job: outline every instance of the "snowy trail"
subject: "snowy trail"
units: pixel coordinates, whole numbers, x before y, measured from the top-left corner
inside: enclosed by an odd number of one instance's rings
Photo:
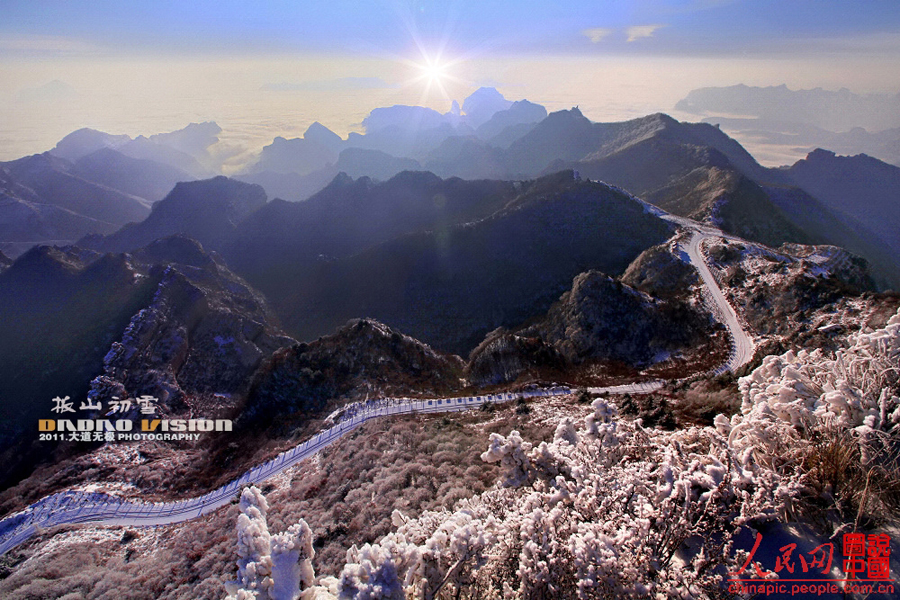
[[[716,305],[732,339],[732,345],[728,360],[712,372],[717,375],[729,371],[733,371],[747,363],[753,358],[755,347],[753,340],[743,328],[734,309],[724,296],[706,262],[701,249],[701,242],[705,239],[712,237],[712,235],[699,229],[695,229],[689,241],[687,251],[692,264],[696,267],[713,301]]]
[[[73,491],[65,491],[46,497],[22,511],[0,520],[0,556],[26,540],[39,530],[63,524],[92,523],[99,525],[155,526],[182,522],[199,517],[231,502],[246,485],[261,483],[320,451],[369,420],[396,415],[449,412],[478,408],[486,403],[505,402],[520,398],[571,394],[571,389],[562,387],[548,390],[535,390],[443,399],[406,400],[384,399],[342,421],[271,460],[250,470],[239,478],[205,495],[177,502],[155,503],[124,501],[108,494]],[[687,249],[688,258],[697,269],[731,336],[733,343],[728,360],[712,372],[716,374],[734,370],[752,360],[755,344],[742,327],[736,313],[723,294],[707,265],[701,249],[701,241],[714,237],[733,238],[718,230],[681,217],[674,216],[635,198],[651,212],[692,232]],[[664,386],[664,381],[652,381],[601,388],[588,388],[591,393],[649,393]]]

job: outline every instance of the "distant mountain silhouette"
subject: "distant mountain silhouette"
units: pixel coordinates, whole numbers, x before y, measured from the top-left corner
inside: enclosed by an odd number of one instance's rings
[[[418,106],[395,105],[390,107],[374,108],[362,122],[367,134],[374,134],[382,130],[390,128],[423,130],[438,129],[447,123],[444,115],[430,108]]]
[[[746,136],[753,139],[755,143],[800,150],[806,148],[808,152],[818,148],[827,148],[841,155],[853,155],[863,153],[900,167],[900,127],[874,132],[870,132],[860,127],[854,127],[846,131],[834,132],[810,124],[759,118],[705,117],[702,121],[716,124],[738,136]]]
[[[344,141],[342,138],[319,122],[314,122],[308,127],[303,136],[304,139],[309,140],[317,144],[326,149],[333,154],[339,154],[344,147]]]
[[[510,173],[525,176],[533,176],[544,171],[556,162],[573,162],[581,160],[598,148],[602,140],[602,134],[599,128],[582,114],[578,108],[567,111],[559,111],[552,113],[524,136],[514,142],[508,149],[505,156],[505,162]]]
[[[691,91],[688,96],[676,104],[675,109],[699,115],[718,113],[728,115],[751,115],[767,120],[810,124],[832,131],[846,131],[856,127],[861,127],[874,131],[900,127],[900,94],[880,94],[858,95],[846,89],[831,91],[818,88],[807,90],[791,90],[785,85],[765,87],[754,87],[740,84],[735,86],[702,88]]]
[[[76,160],[73,173],[83,178],[144,199],[151,203],[160,200],[166,196],[178,182],[191,181],[196,179],[186,172],[168,165],[150,160],[132,158],[111,148],[103,148]]]
[[[256,164],[247,171],[248,174],[269,171],[277,173],[295,173],[301,175],[307,175],[335,162],[337,157],[335,153],[326,147],[311,139],[301,138],[287,139],[279,136],[275,138],[271,144],[264,147]]]
[[[443,174],[472,178],[505,175],[505,168],[477,167],[478,158],[467,153],[457,156],[459,148],[468,143],[461,140],[481,139],[469,148],[477,149],[488,144],[504,148],[548,115],[543,107],[525,100],[514,102],[505,99],[495,88],[480,88],[463,102],[470,112],[463,114],[457,102],[449,113],[442,114],[427,107],[398,105],[373,109],[363,121],[365,134],[351,132],[345,141],[326,127],[315,121],[300,138],[288,139],[279,137],[263,149],[257,162],[238,175],[239,179],[263,185],[270,196],[290,200],[302,200],[321,188],[323,180],[329,180],[342,171],[354,177],[368,177],[383,181],[403,170],[417,169],[424,165]]]
[[[327,166],[306,175],[300,175],[296,173],[280,173],[272,171],[237,175],[232,178],[239,181],[259,185],[263,187],[268,197],[295,202],[305,200],[321,190],[331,182],[339,172],[332,166]]]
[[[341,152],[334,167],[337,172],[343,172],[353,178],[368,177],[381,181],[385,181],[403,171],[421,170],[421,166],[418,162],[410,158],[399,158],[377,150],[370,150],[359,148],[347,148]]]
[[[393,156],[410,158],[421,161],[435,148],[448,138],[460,135],[460,130],[442,117],[435,127],[428,126],[434,121],[430,119],[420,120],[415,119],[405,120],[397,118],[398,123],[392,123],[379,128],[364,135],[352,133],[348,136],[347,146],[380,151]],[[472,133],[471,129],[462,127],[462,134]],[[420,108],[418,107],[397,107],[401,108]]]
[[[476,129],[483,124],[489,121],[496,113],[510,109],[514,102],[505,99],[502,94],[492,87],[481,87],[464,100],[462,110],[465,114],[469,125]]]
[[[74,162],[104,148],[111,148],[129,157],[136,159],[153,161],[188,173],[191,179],[208,177],[214,174],[215,166],[210,164],[212,160],[205,148],[217,140],[216,135],[222,130],[214,123],[209,122],[198,124],[194,123],[178,131],[162,134],[156,134],[149,137],[141,136],[133,139],[126,135],[114,135],[87,128],[80,129],[64,137],[49,154]]]
[[[108,237],[83,240],[79,244],[109,252],[125,252],[148,244],[157,239],[177,234],[184,234],[200,242],[205,248],[214,250],[222,247],[233,233],[238,223],[252,212],[265,204],[267,197],[262,187],[219,176],[208,180],[178,183],[164,199],[153,205],[152,211],[143,222],[130,224]]]
[[[524,100],[515,102],[508,108],[494,113],[491,118],[477,127],[476,132],[479,137],[497,145],[493,140],[499,140],[506,130],[521,130],[525,127],[538,123],[548,116],[546,109],[540,105]]]
[[[491,146],[475,136],[455,136],[445,139],[443,143],[429,154],[425,162],[426,169],[443,177],[460,177],[466,179],[503,179],[506,172],[503,150]]]
[[[105,148],[117,148],[132,140],[129,135],[114,135],[88,128],[82,128],[67,135],[57,143],[56,147],[49,151],[50,154],[74,162],[83,157]]]
[[[196,159],[202,164],[207,162],[209,147],[219,141],[217,136],[223,131],[215,122],[204,122],[202,123],[192,123],[177,131],[150,135],[148,139],[154,143],[189,155]]]
[[[417,170],[421,168],[418,162],[409,158],[398,158],[381,151],[352,147],[341,151],[335,164],[327,165],[306,175],[295,173],[280,173],[268,171],[237,176],[238,180],[261,185],[266,191],[269,197],[292,201],[301,201],[307,199],[327,186],[340,173],[345,173],[354,178],[365,177],[384,181],[405,170]]]

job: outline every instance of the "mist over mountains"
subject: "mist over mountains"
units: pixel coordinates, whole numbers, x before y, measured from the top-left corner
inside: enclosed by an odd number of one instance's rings
[[[890,169],[845,174],[843,185],[826,189],[799,175],[802,169],[771,169],[761,166],[743,147],[718,127],[705,123],[681,123],[662,113],[618,123],[593,123],[576,108],[548,115],[542,106],[523,100],[512,102],[492,88],[481,88],[446,113],[416,106],[396,106],[374,109],[364,122],[366,134],[352,134],[345,140],[316,122],[299,139],[276,138],[237,178],[261,186],[267,193],[252,206],[257,209],[269,199],[304,200],[344,177],[384,182],[404,171],[427,170],[442,178],[509,180],[531,179],[566,169],[618,186],[676,214],[715,223],[730,232],[774,246],[787,242],[828,243],[845,246],[868,259],[881,286],[900,287],[900,275],[890,255],[897,245],[888,226],[896,210],[888,202],[875,202],[886,218],[872,217],[872,206],[848,201],[849,197],[893,189]],[[0,242],[12,257],[39,242],[70,243],[89,234],[108,235],[129,222],[143,221],[150,206],[165,197],[175,184],[206,176],[213,163],[209,150],[222,130],[213,122],[194,124],[175,132],[135,138],[83,129],[66,136],[50,153],[3,164],[5,226]],[[800,96],[806,104],[831,107],[826,113],[859,105],[852,114],[858,119],[893,101],[891,97],[859,97],[847,92],[793,92],[784,88],[736,88],[698,90],[678,106],[696,111],[713,110],[738,101],[761,114],[775,100]],[[119,251],[144,245],[159,235],[181,233],[198,236],[203,244],[224,249],[226,235],[249,211],[226,209],[216,217],[200,214],[219,210],[206,207],[190,218],[182,205],[166,227],[161,224],[170,202],[145,224],[130,226],[99,247]],[[858,160],[849,170],[865,169]],[[213,219],[202,225],[191,220]]]
[[[896,191],[899,169],[867,156],[840,157],[821,149],[789,168],[768,169],[716,125],[682,122],[660,113],[617,123],[593,123],[576,108],[551,113],[527,100],[509,101],[492,88],[483,88],[444,114],[418,107],[393,106],[371,112],[365,132],[343,139],[316,122],[298,139],[277,138],[261,152],[256,163],[234,177],[205,177],[219,127],[213,123],[194,124],[175,132],[134,139],[86,129],[71,133],[50,152],[0,164],[0,231],[6,258],[0,285],[10,315],[22,309],[14,298],[39,297],[62,291],[60,299],[111,297],[103,315],[69,321],[62,354],[88,339],[95,349],[49,379],[86,392],[96,379],[108,393],[143,393],[150,381],[137,363],[151,363],[168,378],[158,393],[197,397],[214,389],[195,385],[190,365],[211,364],[223,347],[202,342],[207,331],[241,329],[241,334],[210,334],[237,344],[242,362],[221,379],[235,384],[222,393],[243,395],[240,385],[277,345],[326,337],[352,319],[368,318],[467,362],[462,374],[485,384],[512,381],[524,373],[570,373],[584,364],[616,364],[624,372],[674,360],[695,361],[722,351],[707,314],[692,305],[689,291],[695,283],[660,245],[672,236],[672,225],[655,216],[636,197],[677,215],[705,222],[745,239],[775,247],[785,244],[834,244],[865,258],[878,286],[899,288]],[[57,316],[19,319],[32,333],[7,331],[8,359],[1,367],[12,373],[21,368],[14,339],[52,335]],[[151,359],[113,361],[113,343],[126,344],[128,322],[147,329]],[[137,316],[160,285],[180,297],[155,308],[156,320]],[[183,329],[188,335],[187,349],[167,354],[153,340]],[[57,393],[48,382],[35,387],[38,396]],[[67,245],[64,249],[27,249],[43,242]],[[68,314],[35,299],[36,310]]]
[[[782,147],[791,152],[805,154],[819,147],[843,154],[853,155],[865,153],[900,167],[900,94],[856,94],[846,89],[831,91],[818,88],[807,90],[790,90],[787,86],[757,87],[737,85],[729,87],[696,89],[675,105],[676,110],[702,117],[704,121],[718,124],[730,132],[761,146]]]

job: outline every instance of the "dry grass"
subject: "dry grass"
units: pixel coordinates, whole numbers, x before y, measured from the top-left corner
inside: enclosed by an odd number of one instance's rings
[[[801,467],[808,473],[808,484],[813,492],[809,500],[812,509],[811,516],[821,513],[822,508],[830,509],[842,522],[865,527],[896,519],[900,516],[900,438],[884,434],[880,439],[861,443],[857,434],[851,430],[828,427],[811,432],[808,449]]]

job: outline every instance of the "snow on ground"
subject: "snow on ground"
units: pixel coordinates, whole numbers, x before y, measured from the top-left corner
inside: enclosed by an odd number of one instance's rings
[[[597,398],[581,428],[557,406],[552,416],[562,417],[552,441],[534,444],[514,431],[507,436],[493,434],[481,459],[502,465],[501,486],[445,510],[426,512],[415,520],[395,513],[396,530],[375,543],[349,549],[339,583],[341,598],[366,598],[372,595],[432,597],[446,585],[470,596],[545,597],[576,589],[580,598],[611,594],[633,597],[663,595],[686,598],[714,595],[750,556],[743,534],[763,531],[780,550],[791,542],[806,547],[825,539],[808,528],[788,524],[802,513],[804,498],[820,484],[803,466],[817,452],[816,435],[834,428],[848,433],[859,447],[863,468],[884,457],[879,451],[900,432],[900,384],[895,366],[900,356],[900,312],[881,329],[851,335],[846,348],[834,354],[805,350],[770,356],[739,384],[743,400],[741,415],[716,419],[716,428],[690,428],[672,432],[644,429],[639,422],[617,419],[615,403]],[[752,557],[759,561],[777,558],[770,548]],[[309,588],[306,595],[329,596],[329,590]],[[774,577],[778,562],[763,566]]]

